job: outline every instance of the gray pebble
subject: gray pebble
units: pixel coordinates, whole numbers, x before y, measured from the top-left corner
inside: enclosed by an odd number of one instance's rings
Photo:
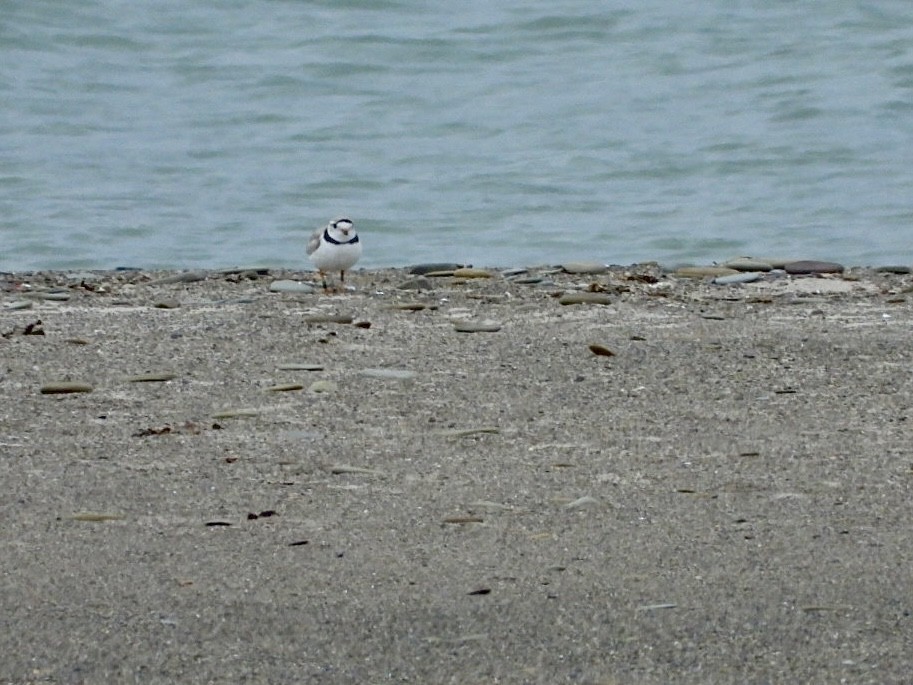
[[[471,320],[467,321],[459,321],[454,323],[454,327],[457,332],[471,333],[478,332],[496,332],[500,330],[502,326],[500,323],[489,320]]]
[[[360,371],[360,375],[372,378],[388,380],[407,380],[415,377],[415,372],[405,369],[366,368]]]
[[[58,394],[81,393],[93,392],[93,386],[86,383],[63,381],[59,382],[52,382],[42,385],[40,389],[40,394]]]
[[[797,275],[808,274],[842,273],[845,269],[843,265],[836,263],[812,260],[801,260],[788,263],[784,266],[785,271],[789,274]]]
[[[724,276],[720,276],[713,279],[712,283],[719,285],[729,285],[746,283],[750,283],[758,280],[763,277],[764,273],[760,271],[748,271]]]
[[[721,265],[722,266],[744,272],[766,272],[772,270],[773,266],[769,263],[762,260],[746,257],[741,257],[728,260]]]
[[[587,304],[609,305],[612,301],[609,295],[603,293],[581,292],[569,292],[561,295],[558,302],[562,305]]]
[[[320,371],[324,369],[324,365],[319,364],[291,362],[277,365],[278,370],[297,371]]]
[[[581,262],[568,262],[561,265],[561,269],[566,273],[573,274],[601,274],[607,272],[607,265],[595,262],[589,262],[583,261]]]
[[[276,280],[270,284],[269,288],[270,292],[288,293],[311,294],[316,292],[316,288],[312,284],[289,280]]]
[[[465,265],[453,263],[426,263],[412,266],[407,269],[407,273],[414,275],[422,275],[435,272],[442,272],[451,271],[461,268]]]

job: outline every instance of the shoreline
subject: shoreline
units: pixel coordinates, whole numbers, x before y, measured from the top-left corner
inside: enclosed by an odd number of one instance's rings
[[[5,514],[0,679],[6,682],[182,681],[449,682],[899,682],[907,677],[913,621],[907,589],[913,584],[913,485],[908,436],[913,276],[864,268],[804,275],[767,271],[669,273],[655,263],[606,268],[576,262],[577,274],[553,268],[407,273],[407,268],[352,271],[350,292],[327,294],[302,288],[316,273],[284,270],[40,272],[0,275],[0,386]]]

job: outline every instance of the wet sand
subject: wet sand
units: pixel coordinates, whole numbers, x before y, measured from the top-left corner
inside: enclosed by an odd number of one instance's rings
[[[524,274],[413,277],[402,270],[356,271],[346,294],[270,292],[273,281],[313,278],[289,272],[10,274],[0,276],[0,481],[2,485],[0,683],[184,682],[641,683],[885,683],[909,681],[913,662],[913,476],[909,420],[913,405],[911,276],[858,269],[827,276],[767,276],[752,283],[722,286],[642,265],[591,275],[536,269]],[[82,384],[92,392],[57,393],[61,382]],[[569,295],[599,300],[564,305]]]

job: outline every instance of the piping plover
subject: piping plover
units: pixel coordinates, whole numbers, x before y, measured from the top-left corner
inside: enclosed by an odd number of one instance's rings
[[[328,290],[325,271],[340,271],[340,282],[344,284],[344,277],[345,271],[351,268],[360,258],[362,251],[362,244],[351,220],[344,217],[332,220],[326,227],[315,230],[308,243],[306,251],[317,268],[320,274],[324,289]]]

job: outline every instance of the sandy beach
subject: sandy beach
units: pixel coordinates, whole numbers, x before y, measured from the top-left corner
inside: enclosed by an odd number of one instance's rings
[[[441,264],[426,275],[399,269],[352,272],[350,292],[323,294],[311,274],[252,268],[204,272],[97,272],[0,274],[0,480],[2,484],[0,682],[5,683],[902,683],[913,678],[913,468],[909,420],[913,407],[913,276],[901,269],[792,274],[776,271],[714,284],[714,274],[670,273],[648,264],[608,268],[459,269]]]

